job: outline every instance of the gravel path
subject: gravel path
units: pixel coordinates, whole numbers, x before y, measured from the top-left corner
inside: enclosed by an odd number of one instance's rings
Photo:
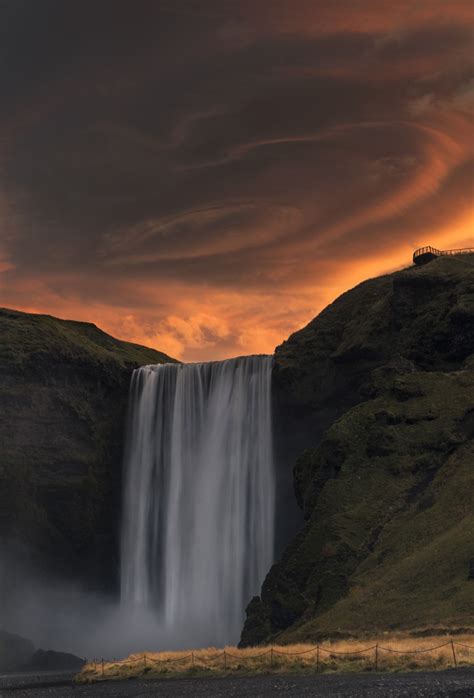
[[[217,678],[110,681],[89,686],[72,686],[70,674],[34,674],[0,677],[0,698],[82,698],[86,696],[91,698],[133,696],[168,698],[237,698],[248,696],[255,698],[266,698],[272,696],[289,696],[297,698],[310,696],[356,698],[382,697],[386,698],[411,697],[434,698],[439,697],[474,698],[474,669],[460,669],[435,672],[416,672],[400,674],[342,674],[315,676],[302,675],[294,676],[261,675],[256,677],[235,677]]]

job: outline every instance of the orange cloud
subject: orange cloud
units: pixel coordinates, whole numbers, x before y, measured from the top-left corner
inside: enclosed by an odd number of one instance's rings
[[[473,83],[470,76],[472,3],[461,0],[400,0],[348,0],[342,3],[314,0],[223,3],[219,1],[150,4],[133,10],[133,27],[121,3],[102,1],[92,17],[84,5],[44,16],[50,42],[28,30],[40,9],[20,3],[10,18],[11,29],[2,48],[8,58],[0,67],[0,81],[3,86],[0,126],[0,304],[94,322],[113,335],[156,347],[180,359],[198,361],[251,353],[267,353],[343,291],[366,278],[410,264],[413,248],[427,244],[448,248],[474,245],[472,210],[474,173]]]
[[[242,18],[252,13],[259,29],[272,32],[279,31],[287,33],[297,32],[312,35],[329,34],[339,32],[390,33],[394,39],[402,32],[419,27],[438,26],[464,21],[468,23],[474,19],[474,11],[469,0],[450,0],[449,4],[442,0],[399,0],[396,4],[389,0],[348,0],[332,3],[309,0],[299,0],[298,6],[285,0],[274,0],[270,3],[255,3],[248,0],[239,4]]]

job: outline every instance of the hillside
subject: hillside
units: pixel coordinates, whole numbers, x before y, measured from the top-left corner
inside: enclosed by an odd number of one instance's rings
[[[91,324],[57,319],[46,315],[34,315],[0,308],[0,492],[0,543],[7,556],[23,550],[33,563],[45,569],[56,568],[76,579],[92,579],[107,587],[116,579],[116,542],[120,509],[120,487],[123,441],[130,373],[136,366],[173,360],[152,349],[117,340]]]
[[[440,258],[422,267],[415,267],[365,282],[342,296],[276,350],[274,380],[279,419],[290,436],[288,452],[301,449],[294,468],[294,489],[305,523],[267,575],[260,595],[249,603],[241,646],[271,641],[292,642],[388,629],[434,626],[473,626],[474,617],[474,257],[454,258]]]

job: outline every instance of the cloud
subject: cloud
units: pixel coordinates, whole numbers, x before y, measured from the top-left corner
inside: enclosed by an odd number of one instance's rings
[[[3,89],[0,116],[0,304],[95,322],[116,336],[149,344],[192,362],[254,352],[268,352],[353,282],[409,263],[414,246],[425,244],[456,248],[471,242],[473,159],[471,2],[349,0],[343,3],[302,0],[296,5],[288,0],[223,2],[147,3],[131,10],[129,2],[104,0],[98,8],[83,2],[67,10],[54,0],[45,0],[40,11],[28,3],[4,2],[0,14],[5,60],[0,68]]]
[[[14,265],[10,262],[6,254],[0,249],[0,273],[13,270],[14,269]]]

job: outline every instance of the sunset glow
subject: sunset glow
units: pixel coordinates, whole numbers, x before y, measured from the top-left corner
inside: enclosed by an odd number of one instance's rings
[[[215,0],[147,3],[101,2],[93,13],[88,4],[45,1],[35,5],[11,4],[4,41],[5,59],[0,68],[5,87],[0,116],[0,306],[93,322],[114,336],[158,348],[179,359],[200,361],[253,353],[268,353],[340,294],[363,279],[410,265],[413,249],[428,244],[444,249],[474,246],[474,82],[472,75],[474,5],[470,2],[355,0],[332,2],[316,0]]]

